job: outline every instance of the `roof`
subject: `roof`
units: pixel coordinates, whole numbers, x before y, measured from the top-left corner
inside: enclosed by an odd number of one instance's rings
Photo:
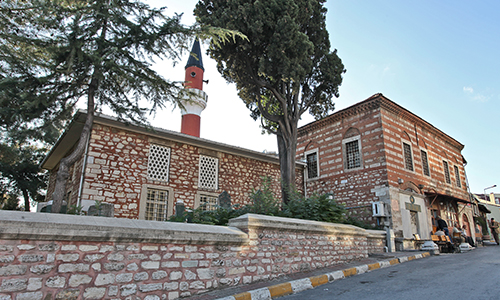
[[[298,129],[299,136],[310,131],[334,122],[338,120],[358,113],[361,111],[369,110],[378,108],[382,108],[395,114],[406,117],[407,119],[419,122],[420,124],[428,130],[440,135],[461,150],[464,148],[464,145],[420,117],[386,97],[381,93],[377,93],[366,99],[351,106],[336,112],[320,120],[312,122],[303,126]]]
[[[193,45],[188,61],[185,67],[186,70],[189,67],[194,66],[198,67],[204,71],[201,50],[199,40],[200,39],[196,38]]]
[[[96,114],[94,118],[94,124],[99,124],[113,127],[158,138],[191,145],[202,148],[221,152],[251,159],[279,165],[279,159],[276,155],[264,153],[213,141],[177,132],[159,128],[142,125],[135,125],[123,122],[114,117],[102,114]],[[42,162],[40,168],[51,170],[55,168],[63,157],[67,156],[70,150],[75,146],[79,139],[84,125],[87,112],[83,110],[78,110],[74,116],[71,122]],[[302,167],[306,164],[300,161],[296,161],[296,167]]]

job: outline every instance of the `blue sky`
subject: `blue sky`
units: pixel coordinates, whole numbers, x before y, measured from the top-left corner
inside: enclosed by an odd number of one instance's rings
[[[325,4],[328,9],[327,22],[332,48],[336,48],[347,70],[340,91],[340,97],[335,100],[337,110],[350,106],[379,92],[422,118],[466,146],[462,153],[468,162],[466,170],[472,193],[482,193],[484,188],[498,183],[499,187],[486,191],[500,193],[500,162],[496,154],[500,144],[497,134],[500,130],[497,119],[500,108],[500,32],[500,1],[448,1],[354,0],[330,1]],[[215,69],[215,62],[204,56],[205,76],[211,82],[203,88],[209,95],[208,106],[202,114],[201,137],[258,151],[277,151],[275,136],[260,135],[259,123],[251,119],[248,111],[238,97],[234,86],[226,84]],[[168,6],[167,13],[184,13],[183,20],[187,25],[193,22],[192,11],[197,1],[192,0],[176,1],[149,0],[152,6]],[[180,113],[178,109],[166,109],[150,121],[156,126],[178,131],[180,127]],[[183,80],[185,60],[172,69],[170,62],[159,63],[157,67],[164,76],[172,80]],[[300,126],[312,121],[312,117],[304,116]]]

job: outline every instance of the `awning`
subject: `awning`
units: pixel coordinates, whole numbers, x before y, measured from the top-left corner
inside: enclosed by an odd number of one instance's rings
[[[486,213],[491,213],[491,212],[485,205],[478,203],[478,207],[479,211]]]
[[[438,193],[434,192],[425,192],[425,195],[429,197],[434,197],[439,196],[437,197],[443,198],[449,201],[455,201],[463,203],[472,204],[470,201],[464,199],[458,198],[445,194]]]

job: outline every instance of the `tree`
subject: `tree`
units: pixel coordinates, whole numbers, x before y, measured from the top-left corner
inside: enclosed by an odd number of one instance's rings
[[[147,123],[147,113],[163,107],[167,101],[177,103],[176,93],[182,88],[181,84],[168,81],[151,68],[154,58],[168,58],[175,61],[183,50],[188,49],[189,38],[196,33],[203,35],[218,34],[223,37],[234,33],[211,28],[189,27],[180,24],[180,15],[164,16],[164,8],[154,9],[139,1],[128,0],[7,0],[0,5],[1,18],[0,51],[0,114],[5,121],[0,123],[3,129],[22,128],[21,135],[37,138],[37,132],[51,133],[53,125],[70,117],[77,100],[87,101],[87,116],[82,133],[75,149],[60,161],[53,197],[52,212],[60,212],[70,166],[81,157],[89,137],[95,111],[107,106],[120,118],[143,124]],[[139,101],[148,101],[146,107]]]
[[[279,0],[259,1],[237,0],[200,0],[195,9],[195,14],[201,24],[215,26],[224,26],[229,29],[237,30],[247,36],[248,40],[238,40],[224,44],[221,48],[209,47],[209,55],[217,61],[217,69],[227,81],[236,84],[240,97],[251,111],[251,116],[255,119],[261,118],[263,128],[277,136],[282,182],[282,198],[285,203],[290,199],[290,191],[295,183],[295,160],[298,122],[304,112],[308,111],[318,120],[334,109],[333,96],[338,97],[343,74],[345,69],[336,51],[330,51],[330,42],[325,23],[326,10],[323,6],[324,0]]]
[[[17,203],[17,198],[22,197],[24,201],[24,207],[25,211],[30,211],[31,202],[41,201],[44,197],[43,192],[46,187],[48,177],[46,173],[40,170],[39,165],[46,154],[46,149],[28,145],[10,145],[3,142],[0,146],[0,174],[3,181],[2,188],[2,196],[7,204],[4,209],[16,209],[17,205],[13,207],[12,203]]]

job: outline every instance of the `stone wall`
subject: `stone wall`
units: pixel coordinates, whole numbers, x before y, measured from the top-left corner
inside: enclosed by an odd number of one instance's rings
[[[175,141],[167,135],[156,134],[152,132],[145,133],[131,126],[127,128],[118,128],[105,123],[100,123],[98,118],[94,123],[89,144],[81,200],[100,201],[114,205],[114,216],[120,218],[142,219],[144,211],[143,206],[145,190],[149,187],[169,191],[169,201],[175,202],[181,199],[188,208],[197,208],[196,199],[202,194],[215,197],[224,191],[228,192],[231,197],[232,204],[246,205],[251,202],[250,195],[253,190],[259,189],[262,185],[262,177],[267,176],[273,180],[272,188],[275,195],[280,198],[280,168],[277,158],[255,159],[212,149],[219,144],[208,141],[199,142],[207,147]],[[152,144],[160,145],[170,149],[168,180],[162,181],[149,179],[147,175],[148,161],[148,155]],[[216,189],[205,189],[198,187],[200,155],[218,158],[218,184]],[[70,193],[72,204],[76,204],[83,160],[82,158],[72,173],[66,194]],[[297,168],[297,187],[299,191],[303,191],[303,168]],[[47,200],[51,200],[55,178],[55,169],[51,174],[47,195]],[[169,210],[168,215],[173,214],[173,210]],[[256,153],[261,156],[266,155]]]
[[[230,286],[272,279],[287,274],[329,266],[367,257],[369,253],[382,252],[385,245],[385,233],[380,231],[368,231],[354,226],[248,214],[232,220],[229,227],[110,218],[0,211],[0,300],[27,299],[135,299],[176,299]]]

